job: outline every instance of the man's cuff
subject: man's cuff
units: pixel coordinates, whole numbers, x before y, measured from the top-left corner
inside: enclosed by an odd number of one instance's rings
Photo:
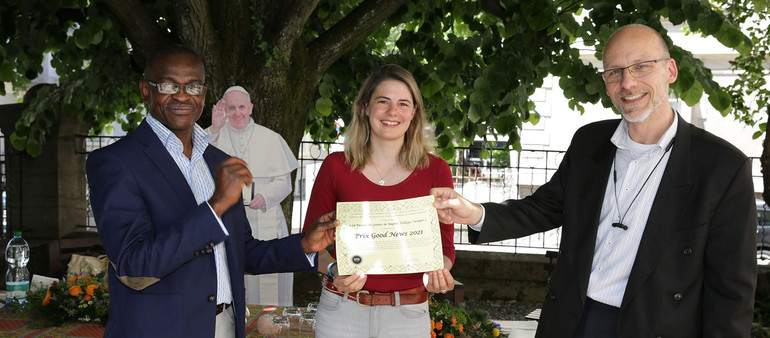
[[[223,223],[221,219],[216,213],[207,201],[205,203],[209,208],[214,216],[217,220],[222,230],[225,234],[227,236],[229,236],[229,233]]]
[[[480,220],[477,224],[473,225],[468,225],[471,229],[477,231],[477,232],[481,232],[481,229],[485,219],[485,209],[483,205],[480,205],[482,209],[482,216]]]

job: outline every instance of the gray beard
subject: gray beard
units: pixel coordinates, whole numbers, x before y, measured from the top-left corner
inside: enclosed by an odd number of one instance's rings
[[[639,116],[635,118],[631,118],[624,110],[616,106],[616,108],[620,111],[623,118],[629,123],[641,123],[647,120],[651,116],[652,112],[656,110],[661,106],[665,99],[666,98],[659,98],[654,100],[652,106],[648,109],[644,111],[640,112]]]

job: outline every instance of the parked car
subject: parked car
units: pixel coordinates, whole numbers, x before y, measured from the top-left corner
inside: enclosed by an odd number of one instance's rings
[[[757,233],[757,261],[758,265],[770,265],[770,208],[764,200],[760,199],[756,199],[756,206],[758,222]]]

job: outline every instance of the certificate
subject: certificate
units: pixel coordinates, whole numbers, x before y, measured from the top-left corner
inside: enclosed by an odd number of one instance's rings
[[[437,212],[433,205],[434,201],[433,195],[409,199],[381,202],[337,202],[336,218],[340,223],[336,230],[336,250],[339,274],[348,275],[358,272],[369,274],[389,274],[412,273],[437,270],[444,268],[440,228]]]

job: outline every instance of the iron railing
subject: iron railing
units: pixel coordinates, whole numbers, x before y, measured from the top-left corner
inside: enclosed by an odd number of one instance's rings
[[[492,155],[483,160],[479,154],[483,150],[479,147],[457,147],[454,164],[449,164],[453,174],[455,189],[464,196],[476,202],[500,202],[507,199],[519,199],[531,194],[541,185],[549,180],[558,167],[565,151],[535,150],[509,151],[500,146],[485,150]],[[303,141],[298,152],[299,168],[296,173],[293,196],[294,202],[291,220],[292,233],[299,232],[302,226],[314,180],[323,160],[331,152],[342,151],[343,147],[341,143]],[[561,232],[558,228],[547,232],[535,234],[527,237],[486,244],[485,250],[497,250],[520,253],[543,253],[548,250],[558,250]],[[115,141],[117,137],[83,137],[83,151],[86,153]],[[455,225],[455,243],[460,245],[469,244],[466,225]],[[761,181],[759,158],[751,158],[755,180]],[[90,209],[87,226],[95,227]]]

